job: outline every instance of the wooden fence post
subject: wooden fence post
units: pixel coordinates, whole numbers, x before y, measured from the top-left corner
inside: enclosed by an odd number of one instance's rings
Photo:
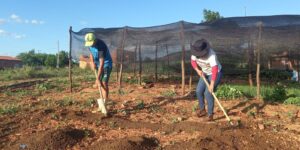
[[[261,38],[262,30],[262,25],[263,25],[261,21],[258,25],[259,27],[259,34],[258,41],[257,56],[257,67],[256,74],[257,90],[257,99],[261,99],[260,94],[260,62],[261,64],[260,59],[262,44]]]
[[[185,44],[184,29],[184,25],[182,20],[180,23],[180,35],[182,50],[181,64],[182,80],[182,95],[186,94],[185,93]]]
[[[121,48],[121,57],[120,64],[121,62],[120,66],[120,70],[118,82],[119,84],[119,90],[121,89],[122,85],[122,78],[123,68],[124,54],[125,40],[127,31],[127,27],[126,26],[123,30],[123,34]]]
[[[155,55],[155,81],[156,83],[158,79],[157,66],[157,57],[158,45],[156,41]]]
[[[134,78],[136,78],[136,62],[137,58],[136,60],[137,54],[138,43],[135,48],[134,55],[134,71],[133,69],[134,73]]]
[[[167,69],[168,67],[167,72],[167,76],[169,80],[170,70],[170,58],[168,50],[168,46],[166,43],[165,47],[166,46],[167,60]]]
[[[253,87],[252,73],[253,65],[253,56],[254,58],[253,52],[253,48],[251,40],[250,40],[248,44],[248,79],[250,87]]]
[[[138,50],[139,56],[139,77],[138,82],[140,86],[142,82],[142,63],[141,50],[141,42],[139,42],[139,46]]]

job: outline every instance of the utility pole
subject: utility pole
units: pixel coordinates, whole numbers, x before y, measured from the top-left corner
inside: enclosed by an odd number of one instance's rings
[[[247,16],[246,11],[247,7],[245,5],[244,8],[245,18]]]
[[[57,41],[58,50],[57,55],[57,63],[56,68],[59,68],[59,55],[60,51],[59,46],[59,41]]]

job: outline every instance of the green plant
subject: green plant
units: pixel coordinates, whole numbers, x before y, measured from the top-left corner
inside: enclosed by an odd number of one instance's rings
[[[289,72],[288,71],[278,70],[272,69],[274,70],[262,70],[261,73],[261,78],[267,78],[269,80],[275,81],[286,80],[291,76]]]
[[[300,106],[300,97],[291,97],[287,99],[284,101],[284,104],[287,104],[285,105],[290,104]]]
[[[53,113],[51,115],[51,119],[56,120],[60,119],[59,118],[59,116],[57,114]]]
[[[50,82],[43,82],[45,83],[37,84],[36,83],[35,89],[39,91],[46,91],[50,89],[54,88],[54,84],[53,86]]]
[[[167,90],[161,93],[161,95],[165,97],[172,97],[176,96],[176,92],[172,90]]]
[[[271,92],[266,94],[264,98],[264,100],[268,101],[277,102],[283,102],[287,97],[287,92],[285,88],[282,84],[278,83],[275,87]]]
[[[193,104],[192,109],[193,113],[194,112],[198,109],[199,109],[198,101],[197,101]]]
[[[66,97],[62,100],[57,101],[57,103],[60,107],[69,106],[75,104],[75,100],[74,102],[70,97]]]
[[[119,95],[125,95],[126,93],[123,89],[119,89],[118,92]]]
[[[15,91],[7,91],[3,92],[6,94],[4,95],[10,96],[14,96],[21,97],[33,94],[30,92],[30,91],[22,89],[19,89]]]
[[[155,105],[151,105],[150,108],[149,106],[150,112],[156,113],[161,111],[161,109],[159,105],[153,104]]]
[[[140,109],[140,110],[144,108],[144,102],[145,101],[142,100],[138,101],[136,106],[135,107],[135,108]]]
[[[8,115],[15,114],[20,110],[20,107],[18,106],[13,105],[11,106],[0,107],[0,115],[3,115],[10,114]]]
[[[114,128],[118,127],[117,123],[112,121],[110,121],[109,123],[108,121],[108,125],[110,128]]]
[[[173,117],[171,121],[173,124],[176,123],[180,122],[179,121],[176,117]]]
[[[250,111],[246,114],[249,116],[255,117],[256,116],[256,112],[252,111]]]
[[[243,97],[243,95],[241,91],[229,85],[222,85],[224,86],[220,86],[220,87],[216,93],[216,95],[218,98],[222,98],[227,100],[230,99],[234,99],[238,98]]]
[[[131,84],[135,84],[138,83],[138,79],[137,78],[133,78],[129,77],[127,78],[125,78],[124,82]]]
[[[84,104],[85,106],[90,107],[91,107],[96,104],[96,100],[95,100],[91,98],[87,100]]]

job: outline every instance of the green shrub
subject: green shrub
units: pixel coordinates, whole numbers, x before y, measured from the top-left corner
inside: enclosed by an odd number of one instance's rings
[[[291,76],[290,72],[282,70],[278,70],[272,69],[274,70],[265,70],[261,71],[261,78],[265,78],[270,79],[273,81],[287,80],[287,79],[291,77]]]
[[[234,99],[238,98],[243,97],[243,95],[241,91],[229,85],[222,85],[224,86],[220,86],[216,93],[216,95],[218,98],[222,98],[227,100],[230,99]]]
[[[291,97],[287,99],[284,101],[284,104],[290,104],[300,106],[300,97]]]
[[[285,88],[282,84],[278,83],[275,87],[269,94],[267,92],[264,98],[264,100],[268,101],[277,102],[283,102],[287,97],[287,92]]]

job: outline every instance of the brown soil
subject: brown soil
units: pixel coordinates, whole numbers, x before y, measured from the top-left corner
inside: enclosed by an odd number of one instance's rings
[[[198,118],[194,113],[193,108],[196,103],[194,95],[178,96],[181,91],[179,85],[173,84],[154,84],[154,87],[143,88],[139,86],[131,84],[124,84],[123,92],[119,94],[116,83],[111,83],[111,100],[107,101],[107,104],[110,114],[107,118],[99,113],[91,113],[98,108],[94,102],[86,103],[98,98],[97,89],[87,88],[86,85],[92,85],[92,82],[89,83],[82,83],[83,86],[75,88],[75,92],[71,94],[67,91],[61,91],[49,90],[39,96],[24,96],[20,98],[16,96],[8,96],[4,94],[0,93],[0,105],[5,105],[13,100],[22,108],[15,114],[10,114],[0,115],[0,149],[17,149],[21,148],[34,149],[114,149],[118,150],[131,149],[231,149],[284,149],[288,150],[299,149],[300,145],[300,118],[298,117],[299,107],[279,104],[270,104],[255,100],[250,100],[246,101],[242,100],[222,101],[221,102],[234,122],[234,126],[230,126],[227,122],[221,110],[216,106],[215,112],[214,122],[205,122],[203,118]],[[176,95],[168,96],[169,91],[175,91]],[[33,90],[31,87],[27,90]]]
[[[95,150],[151,150],[157,148],[159,143],[158,144],[158,140],[156,138],[140,137],[130,137],[128,138],[112,140],[104,140],[92,146],[90,149]]]
[[[73,146],[85,137],[86,132],[82,130],[67,127],[65,128],[59,129],[51,131],[49,131],[45,133],[38,133],[34,134],[23,141],[20,141],[21,144],[16,144],[18,145],[12,146],[17,149],[18,147],[21,148],[26,148],[35,150],[48,149],[62,150]]]

